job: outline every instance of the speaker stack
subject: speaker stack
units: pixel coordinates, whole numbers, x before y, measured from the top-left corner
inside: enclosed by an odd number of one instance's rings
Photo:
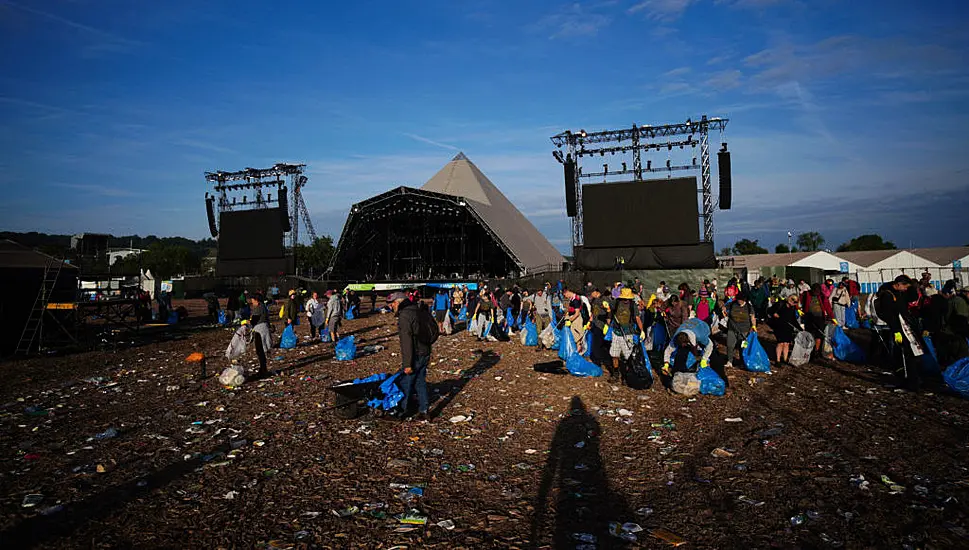
[[[566,196],[566,205],[568,218],[577,216],[576,164],[571,155],[567,155],[564,164],[565,190]]]
[[[206,206],[208,222],[211,236],[214,238],[218,237],[218,230],[216,226],[214,207],[215,197],[206,195]]]
[[[278,198],[279,212],[281,219],[284,233],[291,231],[291,226],[288,208],[288,194],[286,186],[280,186],[278,193]]]
[[[728,211],[731,207],[732,198],[731,171],[731,165],[730,152],[726,150],[726,144],[722,144],[722,149],[718,152],[719,184],[719,209]]]

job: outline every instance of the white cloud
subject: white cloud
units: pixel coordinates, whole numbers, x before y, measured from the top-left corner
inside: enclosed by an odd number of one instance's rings
[[[410,133],[403,133],[403,135],[417,141],[428,144],[438,147],[450,150],[458,150],[458,147],[448,144],[437,141],[418,135]]]
[[[543,16],[534,27],[543,32],[550,32],[549,39],[562,38],[593,36],[611,23],[611,18],[603,14],[587,10],[580,3],[576,2],[559,12]]]
[[[689,6],[695,2],[695,0],[643,0],[630,7],[626,12],[633,14],[643,12],[651,19],[661,21],[673,21],[680,18]]]

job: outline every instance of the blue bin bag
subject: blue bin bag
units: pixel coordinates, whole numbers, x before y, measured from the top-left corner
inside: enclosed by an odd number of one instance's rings
[[[563,325],[559,331],[559,338],[558,357],[563,361],[567,362],[572,355],[576,354],[577,348],[569,326]]]
[[[592,345],[593,340],[592,335],[592,330],[591,328],[587,330],[586,329],[584,338],[585,342],[585,352],[583,356],[588,359],[590,356]]]
[[[379,373],[372,375],[365,378],[360,378],[352,380],[352,384],[356,385],[385,380],[389,375],[386,373]]]
[[[458,320],[461,321],[467,321],[468,319],[468,314],[467,307],[466,305],[462,305],[461,309],[459,311],[458,316]]]
[[[381,409],[388,411],[395,409],[402,400],[404,396],[403,392],[396,383],[400,375],[399,371],[398,373],[386,378],[379,388],[383,396],[382,398],[377,398],[369,400],[367,404],[370,408]],[[385,373],[383,376],[387,376]]]
[[[611,326],[611,325],[607,327],[607,331],[604,335],[604,340],[608,342],[611,342],[613,338],[613,330]]]
[[[856,329],[860,327],[858,312],[858,303],[855,298],[845,312],[845,327],[851,329]]]
[[[554,330],[554,328],[557,324],[556,314],[553,308],[550,313],[551,317],[551,323],[550,323],[553,328],[554,341],[552,345],[549,349],[552,350],[559,350],[561,345],[561,330]]]
[[[512,308],[508,307],[505,312],[505,323],[506,327],[510,328],[514,328],[516,320],[512,316]]]
[[[351,307],[350,309],[349,307],[345,313],[345,319],[349,320],[353,320],[356,318],[354,310],[355,309]]]
[[[218,324],[223,325],[227,324],[227,316],[225,311],[221,309],[218,313]]]
[[[653,350],[661,350],[665,348],[668,342],[667,335],[668,335],[666,325],[662,321],[658,321],[653,324],[652,331]]]
[[[526,333],[525,340],[525,345],[530,347],[534,347],[538,345],[538,336],[537,327],[531,319],[527,319],[524,326],[525,332]]]
[[[725,383],[711,367],[698,368],[696,375],[700,383],[700,393],[704,395],[721,396],[725,395],[726,389]]]
[[[969,356],[958,360],[943,371],[942,376],[947,385],[952,389],[960,394],[963,398],[969,398]]]
[[[566,360],[566,367],[570,374],[580,377],[597,377],[602,376],[603,372],[601,368],[583,357],[577,353],[573,353],[573,354],[567,362]]]
[[[753,372],[770,372],[770,361],[766,352],[761,344],[757,335],[755,332],[751,332],[746,339],[747,346],[742,351],[743,360],[747,370]]]
[[[328,343],[332,341],[329,331],[324,325],[323,327],[320,327],[320,338],[322,343]]]
[[[924,372],[932,374],[938,374],[942,372],[942,368],[938,361],[938,357],[934,345],[930,336],[924,336],[925,349],[926,348],[922,358],[922,368]]]
[[[337,360],[344,361],[350,361],[354,359],[356,353],[355,338],[352,334],[351,336],[345,337],[339,340],[335,346],[335,356]]]
[[[863,350],[847,336],[841,326],[835,326],[834,332],[832,337],[833,353],[838,360],[859,364],[864,364],[866,361],[866,356]]]
[[[288,325],[283,331],[281,336],[280,343],[280,348],[285,349],[292,349],[296,347],[298,340],[292,325]]]
[[[173,311],[169,313],[167,320],[167,324],[176,324],[179,320],[179,318],[177,312]]]

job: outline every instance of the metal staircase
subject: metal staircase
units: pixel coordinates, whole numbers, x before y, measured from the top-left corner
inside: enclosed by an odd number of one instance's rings
[[[33,350],[35,342],[39,349],[43,342],[44,319],[48,303],[55,287],[64,264],[61,260],[50,259],[44,267],[44,278],[36,296],[35,301],[25,325],[16,349],[16,354],[28,354]]]

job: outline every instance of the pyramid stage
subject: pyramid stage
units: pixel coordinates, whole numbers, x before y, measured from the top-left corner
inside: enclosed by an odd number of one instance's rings
[[[459,153],[420,188],[399,187],[355,204],[351,208],[330,266],[331,277],[351,281],[478,280],[493,278],[514,278],[540,273],[561,271],[564,267],[565,259],[464,153]]]

